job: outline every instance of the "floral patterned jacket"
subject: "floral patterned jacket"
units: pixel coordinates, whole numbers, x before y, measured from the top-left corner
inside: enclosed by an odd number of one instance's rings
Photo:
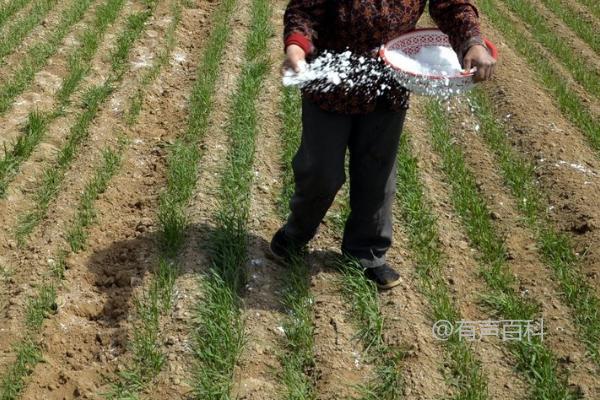
[[[284,42],[286,47],[291,44],[296,44],[303,48],[309,57],[314,57],[322,51],[342,52],[348,50],[359,55],[375,57],[374,50],[395,37],[414,29],[426,6],[427,0],[291,0],[287,7],[284,17]],[[367,93],[363,90],[348,91],[341,88],[336,88],[325,92],[306,87],[302,94],[325,110],[349,114],[361,114],[373,111],[379,102],[395,110],[408,107],[408,92],[388,76],[383,76],[381,81],[391,88],[381,94]],[[482,44],[477,9],[470,0],[429,0],[429,13],[441,31],[447,34],[453,47],[461,61],[464,54],[473,44]],[[374,85],[370,90],[374,90],[382,85]]]

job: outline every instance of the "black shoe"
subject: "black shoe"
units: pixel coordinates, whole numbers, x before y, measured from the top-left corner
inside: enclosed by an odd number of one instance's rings
[[[275,234],[272,239],[270,245],[270,251],[273,256],[278,259],[284,261],[288,261],[294,257],[301,256],[305,249],[307,243],[300,243],[288,237],[285,233],[284,228],[280,228]]]
[[[367,268],[364,271],[365,276],[376,284],[378,288],[383,289],[390,289],[400,284],[401,282],[400,275],[392,268],[391,268],[387,263],[377,267]]]

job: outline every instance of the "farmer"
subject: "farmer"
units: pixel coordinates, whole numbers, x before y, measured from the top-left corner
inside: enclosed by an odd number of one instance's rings
[[[364,270],[365,276],[382,289],[392,288],[399,283],[400,276],[386,261],[385,255],[392,242],[392,205],[395,195],[395,162],[397,149],[408,105],[409,92],[390,78],[382,77],[382,81],[368,87],[356,87],[350,91],[339,86],[327,91],[318,90],[309,86],[303,89],[302,112],[303,129],[300,147],[292,162],[295,179],[295,192],[290,202],[291,213],[285,225],[277,231],[271,242],[271,253],[280,258],[287,258],[301,250],[312,239],[336,194],[345,181],[345,152],[349,149],[350,199],[350,214],[346,222],[342,244],[342,252],[357,259]],[[342,52],[349,50],[354,54],[376,58],[376,48],[392,39],[413,29],[425,8],[426,0],[291,0],[284,15],[284,37],[286,57],[283,68],[299,72],[305,60],[323,51]],[[489,54],[481,37],[477,8],[468,0],[429,0],[429,13],[440,29],[449,36],[451,44],[465,69],[477,68],[475,81],[488,80],[493,75],[495,61]],[[381,93],[386,86],[391,88]]]

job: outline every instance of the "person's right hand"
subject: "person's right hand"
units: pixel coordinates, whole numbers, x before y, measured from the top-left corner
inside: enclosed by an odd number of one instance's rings
[[[300,46],[293,44],[286,47],[286,58],[283,63],[282,68],[282,73],[285,73],[286,70],[292,70],[297,73],[298,73],[302,70],[302,66],[305,62],[306,55],[304,51]]]

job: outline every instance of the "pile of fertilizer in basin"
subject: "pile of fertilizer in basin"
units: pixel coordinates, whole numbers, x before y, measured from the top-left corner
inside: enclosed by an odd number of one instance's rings
[[[442,46],[428,46],[421,48],[419,52],[410,56],[399,50],[386,50],[385,56],[389,63],[405,72],[422,75],[431,76],[443,76],[445,77],[458,75],[462,72],[462,68],[458,60],[457,54],[450,47]]]

